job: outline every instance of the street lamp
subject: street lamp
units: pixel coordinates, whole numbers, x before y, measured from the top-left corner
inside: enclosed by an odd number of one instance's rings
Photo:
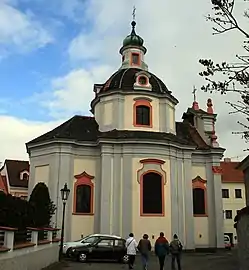
[[[59,261],[61,260],[62,256],[63,248],[64,234],[64,230],[65,214],[65,210],[66,202],[69,196],[70,191],[67,186],[67,184],[65,184],[63,188],[63,189],[59,190],[61,191],[61,195],[63,203],[63,212],[62,221],[61,234],[61,238],[59,254]]]

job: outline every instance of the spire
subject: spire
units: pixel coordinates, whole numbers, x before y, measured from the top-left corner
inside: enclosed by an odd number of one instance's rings
[[[196,100],[196,92],[197,90],[195,86],[193,86],[193,92],[192,92],[194,99],[192,106],[192,109],[197,110],[199,110],[199,105],[197,101]]]

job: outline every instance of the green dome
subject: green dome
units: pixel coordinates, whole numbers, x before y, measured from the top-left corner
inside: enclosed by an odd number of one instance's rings
[[[132,26],[132,30],[131,34],[126,37],[123,42],[123,46],[127,46],[131,45],[136,46],[143,46],[143,42],[144,42],[142,38],[135,33],[135,27],[136,23],[134,20],[131,24]]]

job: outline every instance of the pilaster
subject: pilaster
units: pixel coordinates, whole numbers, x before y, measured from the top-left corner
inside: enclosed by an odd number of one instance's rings
[[[184,182],[184,186],[183,184],[184,190],[184,198],[185,198],[184,202],[185,212],[185,249],[190,250],[194,250],[195,248],[195,236],[194,234],[195,230],[194,226],[193,205],[193,200],[192,179],[192,163],[190,154],[185,156],[183,166]]]
[[[110,146],[105,145],[101,147],[101,193],[100,214],[100,231],[101,233],[110,234],[111,232],[111,227],[113,218],[112,207],[113,199],[112,195],[112,191],[113,185],[112,187],[113,179],[113,151]]]

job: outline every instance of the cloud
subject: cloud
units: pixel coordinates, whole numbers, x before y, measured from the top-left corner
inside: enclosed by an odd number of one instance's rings
[[[205,83],[198,74],[203,68],[197,61],[201,58],[211,58],[217,61],[235,59],[235,54],[240,47],[240,39],[236,33],[229,33],[219,36],[212,36],[212,24],[206,22],[204,15],[211,11],[210,1],[191,0],[191,4],[183,1],[180,6],[177,0],[164,0],[148,1],[136,0],[137,14],[137,21],[136,32],[143,37],[145,46],[148,50],[145,60],[149,66],[149,70],[161,78],[179,101],[176,110],[176,117],[179,121],[183,113],[192,104],[193,98],[191,93],[194,84],[199,88]],[[89,114],[89,104],[93,96],[93,83],[104,83],[121,64],[121,58],[119,51],[123,40],[131,31],[130,23],[132,18],[131,14],[134,1],[128,0],[121,0],[117,1],[111,0],[99,1],[95,0],[81,1],[75,0],[62,6],[60,12],[71,17],[84,8],[83,19],[77,22],[81,22],[82,28],[69,44],[67,52],[73,67],[68,73],[52,79],[49,91],[33,96],[34,100],[47,109],[49,115],[57,119],[71,116],[76,113]],[[232,131],[236,131],[237,116],[228,114],[230,108],[224,101],[229,100],[237,100],[236,96],[230,95],[225,97],[218,94],[212,95],[198,91],[197,96],[200,107],[206,111],[206,101],[208,97],[212,97],[215,111],[218,115],[217,126],[218,140],[221,146],[227,148],[226,156],[233,156],[244,154],[245,142],[238,136],[232,135]],[[23,143],[34,137],[27,132],[27,137],[19,147],[24,147]],[[45,130],[55,123],[49,124],[40,123]],[[27,130],[33,126],[37,128],[37,123],[29,122]],[[11,146],[15,136],[5,140]],[[20,120],[21,124],[24,128],[23,120]]]
[[[26,150],[25,143],[41,135],[50,130],[58,125],[64,121],[60,120],[48,122],[41,122],[29,121],[25,119],[21,119],[13,117],[6,115],[0,115],[1,130],[0,135],[0,145],[1,143],[0,152],[0,162],[2,162],[7,158],[11,159],[15,159],[28,160],[28,156]]]
[[[49,43],[50,43],[54,40],[49,33],[42,26],[32,13],[29,11],[25,13],[12,6],[5,1],[4,2],[0,1],[0,58],[6,57],[9,54],[14,52],[23,53],[31,51],[31,50],[43,47]]]

